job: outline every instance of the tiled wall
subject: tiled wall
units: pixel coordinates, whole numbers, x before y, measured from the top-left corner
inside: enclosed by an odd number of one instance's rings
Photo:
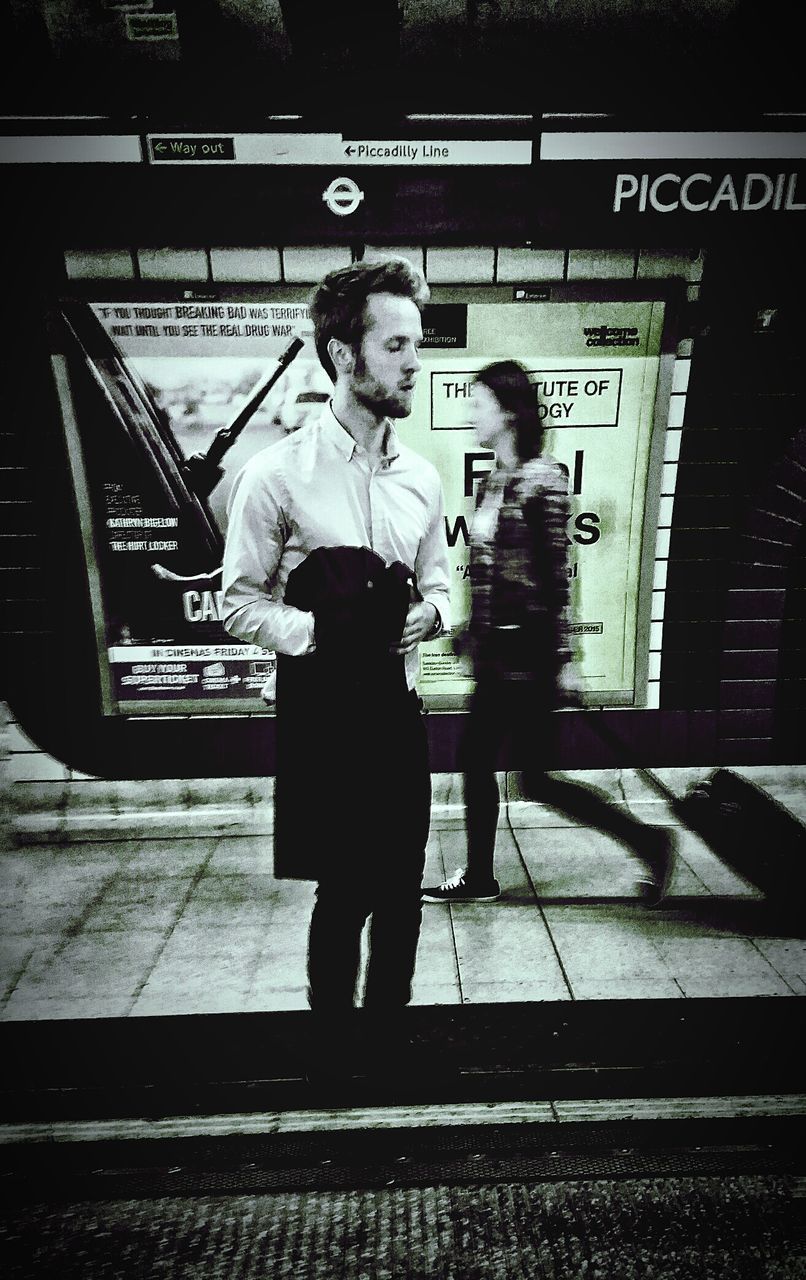
[[[430,284],[488,284],[681,278],[687,282],[691,299],[696,300],[703,271],[704,255],[647,250],[630,252],[601,249],[540,249],[494,245],[420,246],[410,244],[390,246],[365,245],[362,257],[371,257],[388,252],[405,255],[425,272]],[[137,248],[78,249],[65,251],[65,268],[68,279],[119,282],[143,280],[192,284],[267,283],[315,284],[327,270],[350,263],[354,255],[349,245],[323,245],[186,248],[153,246]]]
[[[663,694],[663,707],[687,712],[689,725],[700,723],[702,750],[716,763],[796,762],[804,757],[797,720],[806,707],[804,659],[803,522],[806,499],[803,428],[806,417],[802,354],[806,331],[802,302],[804,265],[770,246],[758,254],[728,246],[709,251],[680,452],[667,581]]]

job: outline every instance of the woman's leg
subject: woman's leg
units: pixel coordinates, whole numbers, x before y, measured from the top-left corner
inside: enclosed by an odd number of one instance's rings
[[[479,682],[474,693],[460,750],[460,766],[462,770],[466,818],[468,856],[465,878],[467,882],[484,886],[494,881],[494,855],[500,805],[496,766],[506,720],[506,691],[502,686],[503,682],[488,680]]]
[[[550,775],[548,771],[556,760],[555,750],[557,730],[556,714],[548,709],[547,700],[536,690],[520,701],[515,737],[516,758],[525,762],[522,768],[522,790],[525,798],[548,805],[576,819],[582,824],[612,836],[625,846],[634,850],[648,870],[640,879],[648,885],[644,895],[648,901],[658,901],[666,894],[674,860],[674,840],[668,829],[644,823],[627,810],[616,805],[605,791],[593,785]]]
[[[502,714],[498,681],[479,680],[472,698],[459,750],[459,764],[462,771],[466,814],[468,857],[466,867],[459,869],[440,885],[422,890],[423,901],[432,903],[474,901],[491,901],[499,897],[500,889],[494,874],[494,857],[499,808],[499,796],[496,771],[499,744],[506,722]]]

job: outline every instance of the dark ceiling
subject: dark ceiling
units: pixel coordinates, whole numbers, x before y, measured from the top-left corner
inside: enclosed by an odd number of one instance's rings
[[[360,119],[364,126],[411,113],[599,113],[701,127],[706,119],[740,128],[764,113],[800,112],[804,107],[799,5],[779,0],[553,0],[525,3],[515,0],[2,0],[0,21],[4,40],[4,73],[0,96],[2,115],[87,115],[165,117],[188,124],[255,119],[290,112],[321,123]]]

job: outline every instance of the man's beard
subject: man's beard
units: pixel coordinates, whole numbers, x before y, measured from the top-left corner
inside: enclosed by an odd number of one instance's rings
[[[403,392],[397,393],[381,388],[377,380],[367,375],[366,365],[360,354],[356,358],[353,374],[352,392],[356,400],[378,417],[403,418],[409,416],[411,409],[411,394],[407,395]]]
[[[411,409],[411,404],[400,396],[380,395],[373,386],[368,389],[354,386],[353,393],[356,400],[379,418],[385,417],[402,418],[409,416]]]

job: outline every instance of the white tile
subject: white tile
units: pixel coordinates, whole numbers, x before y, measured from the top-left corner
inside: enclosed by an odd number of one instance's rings
[[[60,934],[70,931],[78,926],[82,913],[81,903],[41,902],[31,897],[26,902],[0,906],[0,934],[5,937],[13,937]]]
[[[806,994],[806,941],[800,938],[794,939],[785,939],[781,938],[763,939],[755,938],[754,944],[779,976],[798,994]]]
[[[497,261],[496,278],[499,283],[520,283],[563,280],[566,253],[561,249],[534,249],[523,247],[499,247]]]
[[[103,280],[130,280],[134,278],[134,267],[131,249],[67,249],[64,255],[66,272],[69,279],[80,280],[92,279]]]
[[[272,990],[304,985],[306,979],[307,931],[301,931],[295,939],[293,947],[286,945],[272,953],[262,952],[252,975],[250,989],[251,993],[262,993]]]
[[[682,430],[669,428],[665,433],[664,444],[664,461],[673,462],[679,461],[682,437]]]
[[[240,806],[249,807],[254,803],[256,796],[256,784],[264,780],[247,777],[227,777],[196,778],[180,780],[181,794],[188,805],[194,806],[213,805],[221,807],[230,806]]]
[[[632,999],[636,1000],[682,998],[684,994],[673,979],[653,974],[650,982],[639,975],[626,975],[611,979],[588,976],[574,978],[571,982],[573,998],[577,1000],[615,1000]]]
[[[213,965],[239,966],[244,958],[255,967],[266,941],[265,923],[250,923],[237,926],[230,922],[229,916],[222,910],[218,924],[214,925],[195,921],[180,920],[161,952],[158,962],[159,968],[165,968],[174,962],[194,969],[206,963]]]
[[[573,986],[582,980],[610,981],[625,978],[641,980],[650,988],[654,979],[669,977],[669,971],[650,939],[641,937],[637,930],[623,936],[611,930],[597,932],[595,925],[586,922],[585,927],[575,928],[569,923],[552,926],[552,935],[562,957],[564,969]]]
[[[264,246],[248,248],[214,247],[210,249],[211,274],[214,281],[229,282],[275,282],[281,280],[281,267],[280,252],[278,248]]]
[[[247,873],[228,870],[214,871],[208,863],[195,885],[192,900],[218,902],[224,911],[229,907],[257,904],[268,910],[281,896],[280,882],[267,871],[253,870]]]
[[[662,468],[661,483],[661,493],[667,495],[675,493],[678,465],[677,463],[664,463]]]
[[[684,424],[687,395],[671,395],[669,403],[669,408],[667,422],[667,430],[672,431],[677,431],[682,429]]]
[[[66,768],[61,762],[42,752],[15,752],[9,756],[4,765],[5,780],[12,785],[33,782],[65,782],[68,775]]]
[[[651,602],[651,621],[662,621],[664,617],[665,607],[665,591],[653,591]]]
[[[119,784],[105,779],[98,778],[85,781],[71,781],[65,793],[66,807],[69,813],[79,810],[84,814],[89,810],[101,810],[113,812],[117,811],[117,789]]]
[[[694,257],[686,254],[670,254],[662,250],[652,250],[642,249],[639,254],[637,275],[639,279],[679,278],[692,283],[701,280],[703,268],[703,258],[701,252]]]
[[[161,248],[141,248],[137,250],[137,256],[141,279],[148,280],[185,281],[207,282],[209,275],[209,269],[206,250],[198,248]]]
[[[127,996],[108,997],[96,994],[83,996],[73,994],[47,998],[35,998],[28,993],[12,996],[1,1011],[0,1018],[3,1022],[30,1021],[73,1020],[91,1018],[114,1018],[128,1016],[133,1001]]]
[[[215,840],[211,838],[182,839],[148,838],[127,844],[126,864],[130,872],[152,873],[162,876],[184,876],[201,866],[210,858],[215,847]]]
[[[744,982],[758,978],[768,981],[779,978],[766,958],[757,950],[749,939],[737,937],[693,937],[677,938],[665,936],[657,939],[655,945],[667,968],[679,980],[713,978],[719,985],[727,980],[740,979]]]
[[[128,933],[83,934],[73,939],[38,973],[29,969],[17,985],[14,998],[30,995],[37,999],[97,996],[103,998],[133,996],[150,970],[162,947],[162,937],[157,933],[140,931],[136,934]]]
[[[39,752],[40,748],[24,731],[18,723],[9,720],[4,724],[0,718],[0,741],[6,758],[14,752]]]
[[[492,283],[494,267],[494,249],[490,246],[467,246],[455,247],[439,246],[428,248],[426,256],[426,273],[429,284],[476,283]]]
[[[133,929],[139,932],[154,931],[165,937],[180,912],[180,903],[115,903],[96,906],[83,918],[81,928],[83,933],[124,932]]]
[[[677,358],[674,363],[672,381],[672,394],[683,394],[687,391],[689,382],[691,367],[691,359],[685,359]]]
[[[245,1012],[276,1012],[308,1009],[306,986],[300,986],[270,990],[264,992],[252,991],[242,1000],[241,1009]]]
[[[412,1005],[422,1006],[441,1005],[461,1005],[461,994],[458,983],[440,985],[431,983],[427,977],[421,981],[415,973],[412,989]]]
[[[497,981],[479,981],[472,979],[462,979],[462,1002],[466,1004],[494,1004],[567,1000],[571,1000],[571,992],[567,983],[558,968],[549,978],[517,982],[503,980]]]
[[[468,981],[520,983],[553,981],[560,972],[555,952],[547,931],[537,910],[531,904],[464,904],[451,908],[461,982],[463,989]]]
[[[188,788],[184,781],[179,779],[124,779],[109,784],[118,811],[122,814],[134,811],[161,809],[174,812],[188,809]],[[93,787],[100,789],[100,779],[97,783],[74,784],[78,795],[81,789],[91,797]]]
[[[424,272],[424,249],[420,246],[373,246],[367,245],[364,250],[363,261],[376,261],[392,257],[403,257],[422,273]]]
[[[238,872],[244,874],[271,874],[273,862],[273,853],[271,842],[262,836],[247,835],[223,836],[217,841],[214,852],[207,865],[207,871],[211,874]],[[276,895],[279,899],[282,895],[282,882],[276,882]]]
[[[786,983],[771,971],[769,974],[759,974],[745,975],[712,973],[700,974],[687,973],[676,977],[681,987],[685,996],[689,998],[733,998],[783,996],[791,996],[795,994]]]
[[[352,255],[348,246],[293,246],[282,249],[283,277],[287,283],[314,284],[319,282],[329,271],[351,265]]]
[[[658,525],[661,527],[670,527],[673,522],[674,496],[671,495],[665,495],[659,499],[658,518]]]
[[[8,815],[14,814],[18,822],[23,823],[33,815],[38,815],[52,823],[59,819],[61,809],[65,802],[69,782],[65,779],[44,781],[21,781],[4,788],[2,800]]]
[[[130,1016],[139,1017],[241,1012],[247,997],[244,985],[217,983],[192,987],[180,984],[175,988],[160,989],[148,983],[131,1008]]]
[[[568,256],[568,280],[634,278],[636,255],[632,252],[621,252],[608,249],[570,249]]]

